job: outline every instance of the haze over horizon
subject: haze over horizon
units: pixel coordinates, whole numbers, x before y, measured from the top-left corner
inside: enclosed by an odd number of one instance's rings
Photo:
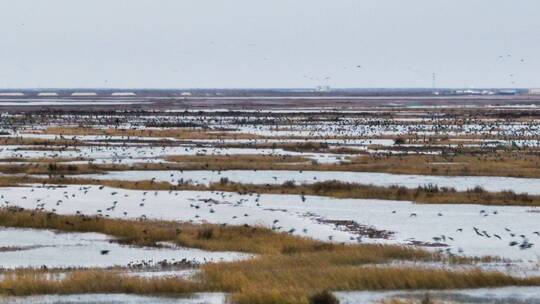
[[[434,72],[437,87],[540,87],[537,72],[540,68],[540,2],[532,0],[513,1],[497,0],[410,1],[390,0],[340,1],[300,0],[248,1],[188,0],[184,1],[118,0],[113,1],[25,0],[14,1],[0,0],[2,39],[0,43],[0,88],[298,88],[325,86],[348,88],[400,88],[431,87]]]

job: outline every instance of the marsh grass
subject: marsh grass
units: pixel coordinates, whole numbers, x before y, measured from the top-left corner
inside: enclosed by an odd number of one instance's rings
[[[109,171],[144,170],[144,171],[161,170],[213,170],[217,167],[221,170],[228,170],[245,168],[263,170],[294,168],[300,164],[310,164],[309,159],[303,157],[297,156],[259,155],[252,155],[230,156],[200,155],[198,156],[187,156],[166,158],[166,160],[178,161],[178,163],[138,163],[130,165],[122,164],[101,164],[97,163],[65,164],[66,159],[44,159],[40,158],[23,160],[28,164],[18,164],[0,163],[0,172],[8,174],[24,173],[27,174],[42,174],[65,175],[103,173]],[[76,160],[85,160],[83,159],[73,159]]]
[[[450,155],[404,155],[382,154],[353,156],[342,162],[320,164],[315,162],[311,162],[304,158],[302,162],[289,161],[285,162],[265,160],[263,156],[258,162],[248,161],[255,156],[236,155],[218,156],[212,159],[213,156],[171,156],[164,158],[168,161],[181,163],[186,171],[190,169],[223,170],[293,170],[318,171],[378,172],[400,174],[436,175],[451,176],[499,176],[540,178],[540,153],[532,151],[525,150],[523,151],[506,151],[483,153],[479,154],[469,153]]]
[[[165,161],[176,162],[176,164],[166,164],[184,170],[287,170],[307,167],[312,166],[311,161],[307,158],[299,156],[281,155],[269,155],[248,154],[244,155],[178,155],[165,157]]]
[[[107,171],[146,170],[212,170],[216,171],[231,170],[283,170],[366,172],[377,172],[399,174],[410,174],[448,176],[500,176],[536,178],[540,177],[540,153],[527,150],[522,151],[506,151],[482,153],[478,154],[472,153],[445,155],[403,155],[381,154],[371,155],[367,154],[343,156],[343,161],[336,163],[319,163],[304,156],[268,155],[253,154],[249,155],[184,155],[166,156],[163,163],[107,164],[92,163],[75,165],[77,170],[65,170],[69,164],[62,165],[63,159],[58,160],[58,174],[69,174],[99,173]],[[36,164],[15,165],[3,164],[0,168],[0,172],[9,173],[48,174],[48,169],[42,162],[53,163],[53,159],[45,160],[39,159],[33,160],[29,158],[28,162],[32,161]],[[347,148],[335,148],[341,151],[332,151],[328,150],[323,152],[338,154],[346,152]],[[300,145],[296,147],[291,145],[291,150],[299,150],[308,149]]]
[[[495,176],[524,177],[533,178],[540,177],[540,154],[536,151],[522,150],[524,151],[501,151],[477,153],[467,153],[447,155],[374,155],[355,157],[351,158],[351,163],[342,165],[349,171],[382,172],[400,174],[441,175],[450,176]]]
[[[50,127],[43,131],[43,134],[55,134],[64,136],[85,135],[119,136],[142,137],[159,137],[181,139],[255,139],[259,136],[251,134],[233,132],[206,130],[207,129],[187,128],[148,129],[135,129],[113,128],[102,129],[79,127]]]
[[[56,139],[30,138],[32,137],[4,137],[0,139],[0,145],[10,145],[33,146],[39,146],[38,149],[42,149],[46,147],[52,149],[50,150],[67,149],[72,148],[76,146],[84,145],[84,142],[78,140],[68,139],[64,139],[60,138]]]
[[[58,175],[88,174],[99,173],[103,173],[110,170],[118,169],[119,165],[113,165],[77,164],[64,163],[68,160],[58,159],[35,159],[37,160],[25,161],[29,163],[19,164],[0,163],[0,172],[7,174],[35,174]],[[124,166],[121,168],[125,169],[128,168]]]
[[[310,297],[325,290],[343,291],[350,290],[400,290],[473,288],[507,286],[536,285],[540,284],[540,278],[519,279],[510,277],[501,273],[483,272],[478,270],[464,271],[454,271],[430,269],[400,268],[387,268],[342,264],[330,261],[325,257],[313,253],[308,256],[296,257],[283,256],[275,257],[262,257],[257,260],[223,264],[212,264],[203,266],[203,272],[204,280],[215,290],[223,289],[233,293],[233,300],[238,303],[308,303]]]
[[[92,270],[88,271],[81,271],[67,272],[66,277],[62,279],[54,279],[45,276],[40,272],[18,272],[6,274],[0,282],[0,294],[20,296],[42,294],[69,294],[92,293],[123,293],[146,294],[184,294],[198,291],[200,288],[200,284],[177,277],[147,278],[143,278],[134,276],[127,276],[112,272],[100,270]]]
[[[5,275],[5,279],[0,282],[0,294],[22,296],[44,294],[118,293],[157,295],[184,295],[195,292],[216,291],[231,293],[231,302],[240,304],[301,303],[318,303],[312,299],[321,299],[326,290],[395,290],[468,288],[493,287],[512,285],[516,286],[539,285],[540,280],[536,278],[522,279],[513,278],[500,273],[475,271],[457,272],[438,270],[421,270],[406,268],[388,268],[345,266],[327,264],[323,259],[311,258],[306,260],[298,260],[294,263],[284,260],[284,265],[259,266],[258,259],[247,262],[209,264],[204,266],[200,275],[194,280],[188,280],[176,277],[159,277],[145,278],[125,275],[115,272],[96,270],[68,272],[64,279],[52,279],[39,272],[18,272]],[[294,257],[284,257],[290,259]]]

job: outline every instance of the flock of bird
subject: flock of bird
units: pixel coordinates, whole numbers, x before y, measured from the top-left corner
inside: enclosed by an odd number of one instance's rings
[[[76,210],[75,214],[82,216],[95,215],[99,217],[113,217],[136,218],[140,220],[147,220],[151,218],[143,211],[158,207],[163,195],[177,197],[178,203],[185,202],[185,206],[179,203],[178,208],[188,208],[193,210],[192,217],[185,220],[191,222],[204,222],[218,212],[225,212],[229,213],[229,221],[225,216],[220,219],[223,225],[232,224],[241,224],[251,217],[249,210],[264,210],[268,212],[277,212],[277,217],[271,220],[269,225],[272,230],[295,234],[300,232],[304,235],[309,235],[306,227],[293,227],[281,224],[284,215],[289,216],[296,216],[285,209],[270,209],[261,200],[261,194],[253,193],[236,193],[217,191],[213,191],[206,197],[203,192],[195,197],[187,197],[179,196],[180,191],[147,191],[125,190],[121,191],[101,186],[83,186],[75,187],[71,186],[62,191],[60,195],[55,198],[45,198],[41,195],[47,193],[42,191],[38,194],[32,194],[38,189],[34,188],[23,188],[19,196],[10,196],[9,200],[2,194],[0,199],[5,206],[18,205],[13,202],[29,202],[23,206],[34,206],[34,210],[53,213],[62,212],[63,205],[69,202],[69,206],[80,205],[77,201],[82,197],[87,199],[99,192],[105,194],[109,199],[104,200],[100,208],[93,210]],[[434,245],[447,247],[459,240],[460,236],[468,230],[480,238],[492,239],[507,242],[508,246],[526,250],[533,248],[534,243],[529,240],[533,237],[540,237],[540,231],[531,231],[527,233],[514,231],[506,227],[505,234],[489,231],[473,225],[469,228],[457,227],[453,233],[437,235],[432,238],[434,243],[424,242],[427,246]],[[483,218],[490,216],[501,216],[501,212],[497,210],[488,211],[480,209],[479,216]],[[409,218],[419,220],[425,216],[433,216],[418,211],[407,214]],[[310,198],[300,194],[300,200],[309,209]],[[354,237],[354,230],[349,240],[353,241],[362,242],[362,235]],[[44,186],[49,190],[63,189],[56,186]],[[446,213],[438,212],[435,216],[444,217]],[[226,211],[222,208],[216,208],[222,205],[228,206]],[[334,235],[328,235],[328,240],[334,240]],[[254,220],[261,220],[259,212]],[[110,251],[102,251],[101,255],[107,255]],[[457,248],[459,253],[464,253],[463,248]],[[397,210],[392,210],[390,214],[397,214]],[[249,208],[236,208],[243,206],[252,206]],[[449,247],[446,252],[450,253]],[[135,201],[131,196],[136,197]],[[33,199],[33,203],[28,201]]]
[[[451,117],[439,117],[432,115],[420,115],[419,117],[399,120],[382,116],[350,113],[341,117],[334,115],[326,115],[286,114],[265,116],[261,113],[246,114],[240,118],[232,113],[219,115],[206,113],[197,115],[147,115],[120,118],[122,120],[135,118],[122,126],[127,129],[141,129],[151,125],[188,123],[193,126],[203,125],[214,130],[227,129],[259,135],[278,134],[283,131],[287,134],[297,134],[315,140],[323,140],[335,136],[343,138],[343,142],[336,141],[335,145],[355,145],[346,138],[364,137],[391,136],[409,134],[443,134],[512,137],[532,137],[540,135],[540,129],[536,123],[522,120],[513,124],[505,120],[487,120],[471,117],[459,120]],[[226,148],[216,147],[216,144],[227,142],[223,140],[218,141],[202,140],[197,142],[168,140],[169,142],[126,136],[62,136],[58,135],[54,140],[72,140],[80,143],[76,148],[57,151],[37,150],[6,146],[0,147],[0,155],[5,158],[59,157],[75,157],[89,160],[95,163],[103,162],[128,163],[163,162],[163,157],[170,155],[188,154],[195,155],[223,155],[230,151]],[[32,195],[33,189],[18,198],[22,201],[34,200],[34,209],[55,213],[61,210],[66,201],[88,195],[89,191],[96,188],[101,191],[109,191],[107,204],[90,212],[105,217],[118,216],[117,211],[124,217],[136,217],[143,220],[150,218],[143,210],[156,207],[159,202],[158,191],[144,191],[138,205],[139,211],[133,213],[123,209],[124,200],[128,200],[130,194],[118,191],[111,191],[103,186],[81,186],[75,192],[65,191],[52,202]],[[259,210],[268,210],[260,200],[260,194],[251,194],[255,197],[239,197],[235,194],[223,192],[215,192],[221,199],[209,198],[189,199],[188,207],[196,212],[189,222],[204,222],[207,214],[214,215],[219,212],[218,205],[226,203],[235,206],[241,206],[253,202]],[[507,242],[509,246],[525,250],[533,248],[532,235],[523,233],[518,233],[506,228],[507,234],[496,233],[474,226],[469,228],[459,227],[452,233],[434,236],[432,240],[438,243],[451,243],[458,239],[460,235],[468,230],[480,238],[494,239]],[[110,123],[119,117],[112,115],[111,116],[54,118],[57,124],[85,121],[89,124]],[[306,236],[309,231],[304,227],[290,227],[282,223],[282,219],[278,217],[270,220],[272,230],[294,234],[302,232]],[[254,216],[248,212],[231,212],[230,223],[240,223]],[[25,130],[32,129],[33,135],[39,134],[39,128],[24,126],[17,130],[15,137],[25,137]],[[1,195],[4,206],[16,205],[17,202],[7,200]],[[409,218],[422,218],[424,214],[414,212],[409,214]],[[484,217],[497,215],[496,210],[491,213],[484,211],[479,214]],[[301,202],[309,206],[309,198],[302,194],[300,198]],[[178,196],[178,191],[169,191],[167,195]],[[182,180],[175,180],[171,172],[171,182],[185,182]],[[103,250],[99,254],[106,255],[112,254],[107,250]],[[86,213],[77,209],[76,213],[82,216]],[[262,141],[248,139],[247,142],[257,143]],[[328,240],[334,240],[334,235],[327,235]],[[540,231],[530,232],[540,237]],[[351,240],[362,240],[351,236]],[[146,265],[142,261],[138,267]],[[443,212],[436,215],[442,218]],[[283,209],[274,211],[282,213]],[[365,141],[358,145],[366,145]],[[234,197],[236,201],[230,201]]]
[[[516,246],[521,249],[524,250],[532,248],[535,244],[530,242],[528,237],[524,234],[518,234],[514,232],[505,226],[504,230],[508,233],[508,235],[511,239],[508,245],[512,247]],[[499,240],[503,241],[503,237],[496,233],[490,233],[475,226],[470,227],[478,237],[485,238],[495,238]],[[439,245],[446,245],[445,242],[455,241],[455,236],[439,235],[441,236],[434,236],[432,239]],[[480,216],[485,217],[489,216],[489,212],[485,210],[480,210]],[[457,228],[455,232],[458,233],[463,233],[465,229],[461,228]],[[533,235],[540,237],[540,231],[532,231]],[[410,213],[409,217],[418,217],[418,213]],[[495,210],[490,214],[495,215],[499,214],[499,212]],[[458,251],[463,254],[463,249],[459,248]],[[437,216],[443,216],[443,213],[438,213]],[[396,211],[392,211],[392,215],[396,213]],[[518,240],[514,239],[519,236]]]
[[[340,141],[332,140],[332,145],[338,148],[344,146],[362,149],[371,144],[369,140],[362,142],[350,140],[360,138],[367,138],[407,136],[422,136],[451,134],[457,136],[469,136],[501,139],[501,143],[508,145],[512,143],[522,146],[539,147],[540,128],[535,120],[510,122],[506,119],[495,120],[478,117],[456,118],[452,116],[438,116],[427,113],[405,119],[381,116],[374,114],[370,117],[361,113],[349,113],[338,118],[333,114],[320,117],[310,114],[303,118],[294,113],[277,115],[265,113],[258,114],[233,112],[229,115],[225,112],[220,116],[204,113],[174,116],[166,115],[132,116],[122,117],[123,120],[132,119],[136,122],[121,124],[125,130],[143,130],[148,125],[158,125],[167,122],[173,125],[187,122],[191,125],[204,125],[209,130],[231,130],[237,132],[263,136],[286,136],[277,140],[288,143],[287,136],[301,136],[313,141],[326,142],[329,138],[340,137]],[[53,150],[29,148],[24,146],[0,146],[0,157],[16,159],[40,158],[76,158],[97,164],[104,163],[132,164],[137,163],[164,163],[164,157],[174,155],[224,155],[235,152],[227,147],[228,143],[245,143],[247,147],[257,148],[257,144],[268,142],[268,139],[224,140],[176,140],[170,138],[145,138],[134,136],[112,136],[108,135],[92,136],[53,136],[43,134],[44,138],[55,140],[63,140],[68,139],[78,143],[76,147]],[[102,127],[99,123],[109,123],[118,118],[112,115],[103,117],[98,116],[86,117],[69,116],[61,118],[56,117],[45,120],[44,124],[72,124],[79,119],[79,123]],[[15,138],[40,138],[40,128],[21,125],[10,137]],[[264,151],[264,153],[283,155],[297,155],[300,153],[276,149]],[[343,160],[340,154],[325,161],[338,162]],[[389,142],[386,152],[397,153]],[[368,152],[384,154],[385,150],[368,150]],[[531,140],[516,141],[515,138],[523,138]],[[321,158],[306,154],[316,160]],[[115,128],[116,124],[108,127]],[[241,115],[241,119],[234,115]]]

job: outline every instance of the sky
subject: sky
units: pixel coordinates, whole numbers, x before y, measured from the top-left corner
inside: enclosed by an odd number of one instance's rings
[[[535,0],[85,0],[0,0],[0,88],[305,88],[324,86],[347,88],[400,87],[432,87],[435,73],[435,87],[540,87],[540,1]]]

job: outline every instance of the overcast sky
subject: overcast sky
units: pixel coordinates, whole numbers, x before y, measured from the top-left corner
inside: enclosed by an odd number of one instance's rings
[[[314,87],[320,85],[335,87],[431,87],[434,72],[437,87],[540,87],[540,0],[124,0],[0,0],[0,88],[45,87],[128,87],[172,88],[243,87]]]

